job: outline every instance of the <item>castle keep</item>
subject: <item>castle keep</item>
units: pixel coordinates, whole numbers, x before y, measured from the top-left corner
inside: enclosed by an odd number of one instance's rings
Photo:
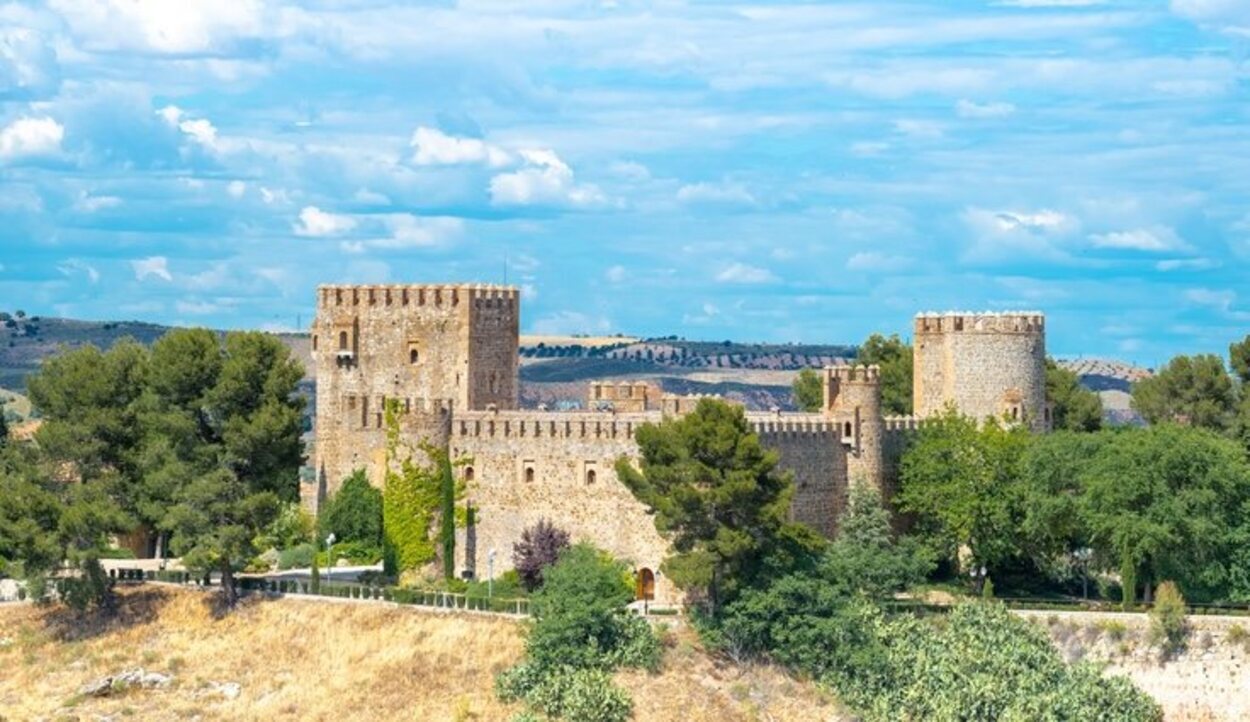
[[[468,497],[477,511],[474,527],[458,530],[456,567],[463,573],[485,576],[487,553],[497,549],[495,574],[506,570],[522,530],[544,518],[634,564],[642,587],[661,601],[675,601],[678,593],[657,571],[667,549],[645,510],[615,477],[615,460],[638,455],[634,435],[639,426],[690,411],[699,399],[665,394],[645,383],[594,383],[589,386],[585,412],[518,409],[519,292],[516,288],[484,285],[333,286],[320,286],[311,343],[316,374],[315,479],[300,488],[304,503],[315,510],[355,469],[363,468],[374,485],[383,485],[386,442],[384,407],[389,402],[399,407],[400,433],[409,445],[431,444],[467,461],[456,470],[468,484]],[[968,415],[1004,417],[1043,429],[1050,423],[1044,397],[1044,326],[1041,314],[920,314],[915,325],[915,417],[884,417],[877,367],[836,366],[823,369],[823,407],[815,413],[747,412],[747,420],[764,445],[777,450],[782,467],[793,474],[796,487],[791,516],[830,536],[851,484],[868,483],[888,494],[901,438],[950,404]]]

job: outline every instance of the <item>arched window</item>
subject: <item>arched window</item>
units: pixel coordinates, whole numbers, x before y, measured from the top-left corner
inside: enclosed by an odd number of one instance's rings
[[[526,467],[524,473],[524,478],[526,483],[532,483],[535,479],[535,472],[533,467]]]
[[[341,331],[339,334],[339,351],[348,350],[348,335],[346,331]]]
[[[409,364],[415,365],[418,361],[419,357],[419,353],[417,349],[414,348],[409,350]]]
[[[852,423],[848,421],[849,422],[845,422],[844,429],[844,436],[850,437],[853,433]]]
[[[318,337],[317,335],[313,335],[312,340],[312,348],[315,352],[318,348]]]
[[[472,466],[466,466],[464,470],[464,480],[467,482],[472,482],[474,479],[474,470]]]
[[[596,483],[596,470],[592,469],[588,469],[586,473],[586,481],[587,485]]]

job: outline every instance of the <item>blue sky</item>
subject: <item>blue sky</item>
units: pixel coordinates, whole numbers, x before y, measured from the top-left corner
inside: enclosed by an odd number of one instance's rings
[[[664,334],[713,339],[852,342],[875,330],[907,332],[916,310],[1041,309],[1048,314],[1051,352],[1111,356],[1152,365],[1176,352],[1219,351],[1250,330],[1250,5],[1246,0],[1029,0],[774,4],[530,0],[450,3],[73,0],[5,4],[0,0],[0,305],[47,315],[279,329],[307,322],[318,282],[502,281],[523,285],[525,331]]]

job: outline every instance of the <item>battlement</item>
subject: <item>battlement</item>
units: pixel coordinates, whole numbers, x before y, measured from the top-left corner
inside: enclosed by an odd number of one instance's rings
[[[645,382],[621,382],[593,381],[588,385],[587,408],[598,410],[606,410],[610,409],[629,412],[645,411],[651,408],[650,385]]]
[[[748,414],[747,420],[753,432],[764,438],[782,436],[797,437],[795,436],[825,436],[832,437],[841,434],[841,424],[830,420],[819,414],[807,413],[792,413],[773,412],[766,414]]]
[[[659,414],[618,414],[610,412],[580,412],[500,411],[479,411],[457,412],[452,423],[452,436],[459,438],[495,437],[506,438],[628,439],[632,439],[636,428],[642,424],[659,422]]]
[[[693,411],[697,406],[700,400],[711,399],[741,406],[741,404],[730,401],[719,395],[711,394],[692,394],[682,395],[671,393],[661,395],[660,408],[664,415],[679,416]]]
[[[1024,334],[1042,335],[1045,329],[1045,319],[1043,313],[1036,311],[1026,312],[984,312],[980,313],[966,312],[922,313],[916,315],[914,329],[916,334],[949,333]]]
[[[883,420],[884,425],[884,429],[887,433],[892,432],[912,431],[919,430],[925,421],[922,418],[914,415],[908,415],[904,416],[885,416]]]
[[[348,306],[413,306],[456,307],[463,301],[484,306],[497,302],[513,308],[519,300],[520,292],[518,287],[486,284],[406,284],[402,285],[320,285],[317,290],[318,308],[328,308]]]
[[[872,384],[879,383],[880,377],[880,367],[876,365],[838,365],[826,367],[824,371],[830,380],[836,379],[840,383],[849,383]]]

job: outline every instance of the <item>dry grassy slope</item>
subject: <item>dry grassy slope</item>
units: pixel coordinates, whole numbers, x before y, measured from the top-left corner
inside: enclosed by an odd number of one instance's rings
[[[249,599],[234,613],[215,619],[204,595],[193,591],[148,587],[125,591],[121,619],[108,624],[76,620],[65,612],[11,604],[0,609],[0,643],[0,720],[72,719],[377,720],[508,720],[518,708],[500,704],[493,696],[493,676],[521,657],[522,624],[504,619],[447,615],[408,608],[292,599],[276,600]],[[812,687],[768,668],[744,669],[718,666],[686,635],[674,635],[661,674],[627,673],[619,677],[635,698],[636,719],[729,722],[736,720],[840,720],[836,706]],[[133,690],[115,698],[75,698],[81,684],[134,667],[174,674],[175,682],[165,690]],[[205,692],[212,682],[239,682],[243,693],[234,701]]]

